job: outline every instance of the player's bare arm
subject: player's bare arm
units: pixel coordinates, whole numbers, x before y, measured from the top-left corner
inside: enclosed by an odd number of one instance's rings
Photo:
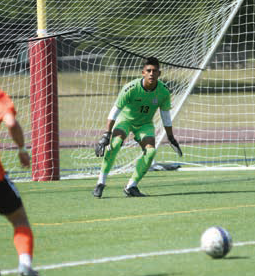
[[[174,134],[173,136],[172,126],[165,126],[165,130],[167,135],[167,137],[173,150],[174,150],[181,158],[183,154],[178,142],[177,141],[174,136]]]
[[[163,124],[167,135],[167,137],[173,150],[181,157],[182,155],[182,151],[179,145],[179,144],[175,138],[173,134],[172,126],[172,122],[171,118],[170,111],[164,111],[160,110],[160,113]]]
[[[22,167],[29,167],[30,165],[30,157],[25,147],[24,141],[24,137],[22,129],[19,123],[16,119],[14,114],[10,113],[8,113],[4,116],[3,120],[5,123],[13,140],[17,145],[19,149],[19,157]]]
[[[112,133],[112,130],[115,123],[115,120],[111,119],[108,119],[107,122],[106,131]]]

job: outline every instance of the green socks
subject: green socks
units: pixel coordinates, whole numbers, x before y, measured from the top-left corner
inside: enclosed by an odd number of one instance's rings
[[[137,161],[136,167],[134,172],[131,178],[134,181],[138,183],[147,172],[150,167],[154,157],[155,157],[156,151],[156,149],[154,148],[146,148],[145,154],[140,158]]]
[[[156,149],[154,148],[146,148],[145,153],[137,160],[137,164],[136,165],[135,170],[131,178],[134,181],[138,183],[147,172],[151,165],[156,153]],[[101,171],[101,174],[108,174],[110,171],[114,163],[116,157],[121,147],[123,140],[119,137],[113,137],[110,144],[110,149],[107,148],[106,151],[105,155],[103,159]]]
[[[123,141],[120,137],[116,136],[118,137],[113,137],[110,144],[110,149],[106,148],[106,152],[104,157],[103,159],[101,171],[102,173],[107,174],[109,173],[112,167],[115,160],[116,156],[120,149]]]

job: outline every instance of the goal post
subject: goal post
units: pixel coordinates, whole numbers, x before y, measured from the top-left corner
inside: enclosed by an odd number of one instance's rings
[[[214,41],[216,47],[212,48],[208,57],[208,62],[205,71],[198,73],[199,77],[182,104],[178,101],[177,105],[181,107],[180,111],[175,117],[174,124],[175,132],[184,150],[184,159],[177,158],[170,154],[162,144],[166,144],[166,141],[162,140],[156,162],[161,165],[163,170],[165,164],[181,165],[180,171],[193,170],[254,170],[254,132],[253,128],[254,122],[253,109],[254,99],[254,77],[253,73],[254,67],[254,50],[252,46],[252,42],[254,38],[253,28],[254,22],[254,3],[251,1],[232,1],[232,15],[228,17],[222,31]]]
[[[31,137],[32,159],[32,179],[36,181],[60,180],[59,156],[59,133],[58,110],[57,62],[57,48],[56,39],[53,37],[29,42],[30,79],[30,94],[31,116]],[[37,0],[37,18],[38,26],[37,33],[39,38],[43,38],[47,35],[46,14],[46,0]]]
[[[233,5],[233,8],[226,21],[222,27],[210,48],[209,48],[200,65],[198,66],[202,69],[200,70],[196,70],[193,75],[188,86],[185,90],[183,97],[177,102],[176,107],[172,110],[171,115],[173,122],[175,118],[182,107],[185,101],[190,94],[193,90],[197,82],[201,75],[203,70],[205,70],[207,65],[211,59],[216,50],[223,38],[228,29],[236,14],[239,10],[244,0],[238,0],[236,4],[237,5]],[[162,142],[165,136],[165,131],[162,131],[162,132],[161,136],[160,134],[156,143],[156,148],[158,148]],[[220,9],[219,12],[223,12]]]

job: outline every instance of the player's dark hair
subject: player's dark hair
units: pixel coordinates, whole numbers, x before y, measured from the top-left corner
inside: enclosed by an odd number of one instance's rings
[[[158,69],[160,68],[158,59],[155,57],[147,57],[149,58],[145,58],[143,61],[143,66],[150,65],[152,65],[158,67]]]

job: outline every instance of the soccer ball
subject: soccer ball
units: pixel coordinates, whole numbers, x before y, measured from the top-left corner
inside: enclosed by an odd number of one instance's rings
[[[232,247],[232,238],[228,231],[222,228],[223,227],[218,227],[214,226],[209,228],[202,234],[201,239],[201,250],[213,258],[222,258],[227,255],[230,251]]]

